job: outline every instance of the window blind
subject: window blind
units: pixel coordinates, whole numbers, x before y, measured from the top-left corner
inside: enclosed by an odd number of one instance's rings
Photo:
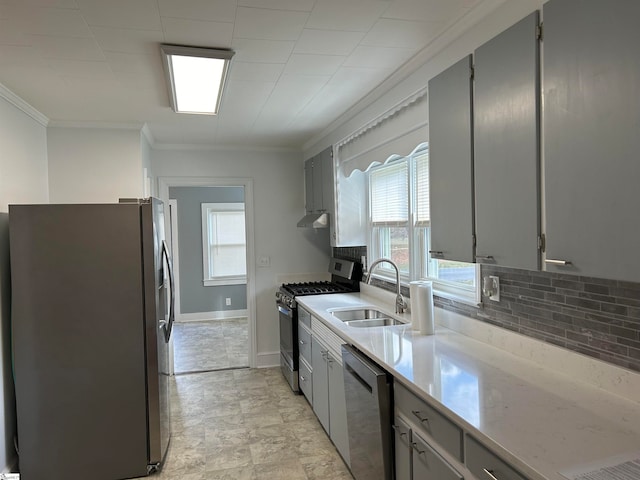
[[[370,178],[371,214],[371,221],[375,224],[387,224],[391,223],[395,224],[408,221],[408,166],[406,160],[400,160],[395,163],[389,164],[382,168],[370,171]]]
[[[210,211],[210,224],[211,228],[210,239],[210,277],[237,275],[246,275],[246,265],[245,228],[244,211]]]
[[[429,226],[430,221],[429,186],[429,155],[428,146],[415,157],[415,166],[416,210],[416,224],[419,226]]]

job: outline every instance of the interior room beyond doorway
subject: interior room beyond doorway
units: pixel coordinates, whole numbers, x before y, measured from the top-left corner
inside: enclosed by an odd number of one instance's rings
[[[169,188],[169,197],[175,209],[177,231],[173,235],[174,262],[176,269],[179,310],[174,327],[174,372],[177,374],[245,367],[249,366],[249,335],[246,275],[246,236],[244,220],[245,190],[243,186],[184,186]]]

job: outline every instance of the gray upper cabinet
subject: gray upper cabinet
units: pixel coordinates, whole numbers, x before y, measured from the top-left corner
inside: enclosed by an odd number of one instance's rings
[[[323,201],[323,164],[317,156],[305,161],[305,209],[307,213],[324,212]]]
[[[305,209],[307,213],[313,213],[332,212],[334,203],[333,198],[334,188],[332,147],[328,147],[317,155],[305,161]]]
[[[640,203],[640,128],[640,30],[637,25],[640,14],[640,2],[625,0],[552,0],[544,5],[543,76],[544,100],[544,180],[546,239],[546,270],[638,282],[640,278],[640,215],[637,208]]]
[[[538,37],[539,13],[535,12],[475,50],[474,58],[474,154],[476,234],[476,259],[478,263],[488,263],[532,270],[539,269],[538,239],[540,234],[539,205],[539,45]]]
[[[474,262],[473,234],[474,230],[473,207],[472,117],[471,57],[469,55],[429,81],[429,131],[430,159],[431,257],[436,258],[469,262]]]

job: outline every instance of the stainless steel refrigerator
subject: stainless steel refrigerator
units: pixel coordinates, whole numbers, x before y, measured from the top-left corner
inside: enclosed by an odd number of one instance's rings
[[[9,205],[9,214],[12,302],[12,336],[17,415],[17,440],[21,480],[112,480],[144,476],[161,466],[168,447],[170,435],[169,399],[170,395],[168,346],[173,320],[173,277],[165,237],[163,205],[159,199],[124,200],[115,204]]]

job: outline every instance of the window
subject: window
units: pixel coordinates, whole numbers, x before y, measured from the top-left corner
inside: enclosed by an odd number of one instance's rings
[[[241,284],[246,283],[246,244],[244,203],[202,203],[203,260],[203,282],[205,286]]]
[[[427,143],[422,143],[409,157],[396,157],[385,164],[373,168],[369,171],[370,261],[383,257],[390,258],[398,265],[401,275],[401,280],[405,283],[411,280],[430,280],[434,282],[434,287],[439,295],[451,296],[474,303],[479,301],[477,287],[478,267],[474,264],[444,260],[431,259],[429,254],[430,244],[429,173],[429,152]],[[375,274],[386,279],[395,279],[393,268],[382,263],[376,270]]]
[[[403,280],[408,280],[410,273],[410,261],[409,238],[410,229],[409,220],[409,174],[407,158],[401,158],[383,167],[372,170],[369,177],[370,187],[371,259],[390,258],[397,265]],[[395,278],[395,272],[389,264],[384,263],[375,269],[387,276]]]

